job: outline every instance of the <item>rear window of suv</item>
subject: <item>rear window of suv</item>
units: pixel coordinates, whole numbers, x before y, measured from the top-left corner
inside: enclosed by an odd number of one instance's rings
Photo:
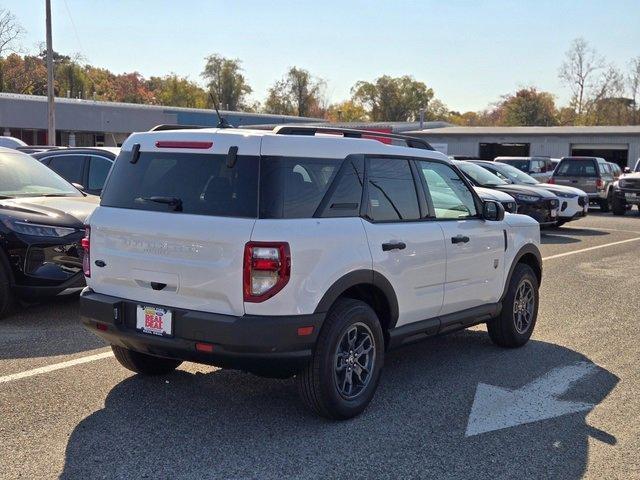
[[[141,153],[137,163],[131,163],[126,155],[119,157],[114,166],[113,171],[102,193],[101,205],[112,207],[154,211],[170,211],[169,205],[150,200],[153,196],[179,199],[182,203],[182,213],[203,215],[256,218],[257,211],[259,163],[257,157],[239,156],[233,169],[226,166],[226,155],[156,152]]]
[[[334,217],[358,216],[361,202],[363,169],[361,160],[347,160],[342,174],[330,193],[329,189],[344,162],[340,159],[296,158],[292,157],[253,157],[239,156],[233,169],[226,166],[226,155],[155,152],[140,153],[138,161],[132,164],[126,154],[118,159],[102,194],[101,206],[154,211],[174,211],[174,206],[166,204],[166,200],[181,200],[182,213],[215,216],[276,219],[289,218]],[[321,206],[322,199],[326,196],[328,200]],[[165,203],[156,201],[162,196]]]
[[[594,160],[584,159],[563,159],[554,173],[554,176],[583,177],[597,177],[596,163]]]

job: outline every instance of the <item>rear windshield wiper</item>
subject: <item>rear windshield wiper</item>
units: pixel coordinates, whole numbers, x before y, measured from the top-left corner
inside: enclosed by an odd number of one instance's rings
[[[181,212],[183,210],[182,205],[182,200],[176,197],[160,196],[152,196],[150,197],[141,197],[141,200],[164,204],[168,205],[170,207],[175,211]]]

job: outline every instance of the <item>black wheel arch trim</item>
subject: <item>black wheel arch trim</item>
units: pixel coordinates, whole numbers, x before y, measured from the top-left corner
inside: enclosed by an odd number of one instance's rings
[[[325,293],[315,309],[314,313],[326,313],[340,296],[350,288],[359,285],[371,285],[378,288],[385,295],[389,308],[390,315],[388,329],[394,328],[398,320],[399,310],[397,298],[393,287],[387,278],[383,275],[373,270],[362,269],[350,272],[346,274],[333,283],[332,285]]]
[[[528,254],[532,254],[536,259],[540,274],[540,282],[542,278],[543,265],[541,252],[537,246],[533,244],[526,244],[516,253],[510,267],[509,271],[507,275],[506,280],[501,298],[501,302],[503,301],[508,291],[512,276],[516,266],[524,256]]]

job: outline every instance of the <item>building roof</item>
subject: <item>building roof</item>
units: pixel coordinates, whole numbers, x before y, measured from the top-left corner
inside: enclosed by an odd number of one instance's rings
[[[542,126],[524,127],[471,127],[457,126],[409,131],[404,133],[408,134],[431,135],[435,136],[442,135],[469,135],[474,136],[491,135],[542,135],[546,136],[561,135],[640,135],[640,125],[634,125],[632,126],[558,126],[546,127]]]
[[[81,99],[62,97],[55,97],[55,104],[93,106],[97,108],[128,108],[138,110],[150,110],[178,112],[207,113],[214,113],[213,109],[203,109],[156,105],[118,102],[101,101],[88,99]],[[232,114],[235,116],[246,116],[270,119],[274,117],[293,120],[322,121],[320,118],[308,117],[299,117],[287,115],[234,111],[224,110],[220,109],[220,114]],[[0,92],[0,100],[9,99],[18,101],[37,102],[47,103],[47,97],[43,96],[9,93]]]
[[[86,100],[67,98],[56,98],[55,105],[56,129],[64,131],[115,132],[127,133],[147,130],[158,124],[170,124],[216,126],[218,122],[217,114],[211,109],[201,109]],[[43,96],[4,93],[0,93],[0,128],[47,129],[47,98]],[[220,111],[229,123],[235,126],[250,124],[273,124],[309,122],[321,122],[322,119],[315,118],[244,112]]]

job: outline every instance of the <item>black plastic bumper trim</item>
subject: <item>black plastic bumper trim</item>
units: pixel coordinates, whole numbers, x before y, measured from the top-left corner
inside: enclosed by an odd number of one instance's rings
[[[86,288],[80,296],[80,314],[85,327],[112,344],[149,354],[233,368],[252,369],[265,366],[260,362],[304,362],[310,358],[320,329],[325,317],[324,313],[288,316],[256,316],[252,315],[234,316],[187,310],[165,306],[173,311],[173,337],[163,337],[142,333],[135,328],[136,307],[141,302],[100,294]],[[200,342],[214,344],[213,353],[204,353],[196,350],[195,345]],[[297,336],[297,328],[313,326],[313,334],[306,336]],[[105,331],[96,329],[97,322],[108,327]]]

